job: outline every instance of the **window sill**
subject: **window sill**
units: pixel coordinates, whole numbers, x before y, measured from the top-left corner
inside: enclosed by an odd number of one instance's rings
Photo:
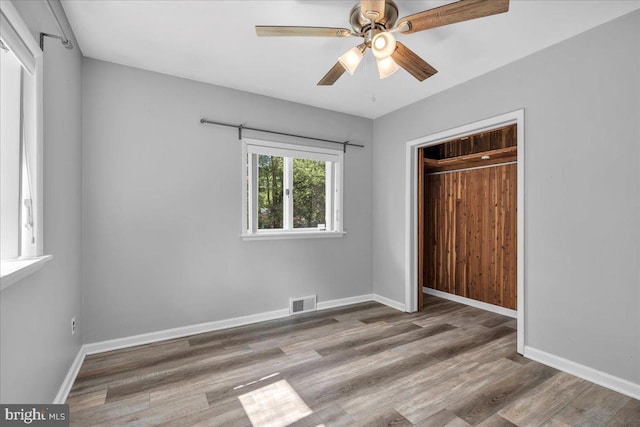
[[[309,231],[311,232],[275,232],[248,234],[241,234],[242,239],[247,241],[256,240],[272,240],[295,239],[325,238],[337,238],[345,236],[346,232]]]
[[[31,274],[41,269],[46,262],[52,259],[52,255],[46,255],[40,257],[20,259],[2,260],[0,263],[0,292]]]

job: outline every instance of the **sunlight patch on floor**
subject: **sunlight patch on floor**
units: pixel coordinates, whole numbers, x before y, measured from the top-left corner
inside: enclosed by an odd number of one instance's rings
[[[277,372],[275,373],[274,373],[259,379],[259,380],[252,381],[246,384],[244,384],[234,387],[234,390],[238,390],[245,387],[253,385],[259,382],[264,381],[280,374]]]
[[[263,387],[254,391],[241,395],[238,397],[253,426],[256,427],[283,427],[295,422],[309,415],[313,412],[285,379]]]

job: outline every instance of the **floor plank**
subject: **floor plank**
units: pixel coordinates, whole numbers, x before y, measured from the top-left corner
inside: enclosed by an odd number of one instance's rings
[[[505,406],[519,398],[526,391],[536,387],[557,373],[557,370],[538,364],[534,364],[529,366],[520,366],[512,370],[501,375],[499,379],[488,384],[481,389],[470,398],[456,405],[450,405],[449,408],[459,417],[467,422],[471,425],[475,425],[479,424]]]
[[[79,394],[75,396],[68,398],[67,403],[69,406],[69,410],[71,413],[101,405],[105,403],[106,400],[107,390],[106,386],[104,389],[88,393],[83,394]]]
[[[640,426],[640,401],[632,399],[623,406],[607,425],[607,427],[619,427]]]
[[[407,314],[374,302],[342,307],[89,356],[85,360],[69,396],[71,425],[258,426],[398,426],[501,427],[522,426],[640,426],[640,402],[518,355],[516,351],[516,325],[513,319],[427,295],[424,312]]]
[[[155,426],[188,416],[208,408],[208,403],[204,395],[197,395],[181,399],[177,399],[168,404],[155,407],[151,406],[147,409],[127,414],[121,417],[98,424],[101,426],[111,426],[115,427],[122,426],[134,427],[139,426]]]
[[[149,396],[147,392],[127,398],[115,403],[106,403],[101,405],[95,406],[70,413],[70,424],[77,426],[91,426],[109,422],[110,421],[121,417],[127,415],[141,412],[149,408]]]
[[[456,416],[454,413],[446,409],[442,409],[419,423],[414,425],[424,426],[426,427],[430,426],[463,427],[469,427],[470,424]]]
[[[561,425],[584,425],[588,423],[591,426],[605,426],[621,409],[631,399],[620,398],[619,394],[613,391],[597,385],[593,384],[584,392],[575,399],[569,403],[544,424],[544,426]],[[638,422],[640,425],[640,417],[638,417]]]
[[[566,373],[559,373],[532,390],[520,399],[499,412],[502,417],[517,425],[541,425],[558,411],[586,390],[591,384],[586,381]]]
[[[479,427],[510,427],[517,426],[509,421],[508,421],[503,418],[498,414],[494,414],[494,415],[482,422],[482,423],[478,424]]]
[[[359,425],[372,426],[372,427],[395,426],[399,427],[410,426],[414,425],[410,422],[400,414],[394,410],[390,410],[389,412],[385,413],[375,413],[371,416],[367,418],[363,419],[358,422]]]

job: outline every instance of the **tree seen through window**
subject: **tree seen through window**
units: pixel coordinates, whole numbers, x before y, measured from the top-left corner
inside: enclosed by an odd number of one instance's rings
[[[317,228],[319,224],[325,224],[326,172],[325,162],[307,159],[303,159],[293,158],[293,228]]]
[[[266,155],[258,155],[258,229],[279,229],[283,228],[283,163],[284,159],[281,157]]]
[[[293,189],[289,189],[289,195],[285,196],[284,179],[284,169],[285,158],[271,155],[258,155],[258,229],[284,229],[284,206],[288,201],[286,197],[293,197],[293,228],[318,228],[319,224],[324,226],[326,214],[326,162],[307,159],[293,158],[286,161],[292,161],[293,180]]]

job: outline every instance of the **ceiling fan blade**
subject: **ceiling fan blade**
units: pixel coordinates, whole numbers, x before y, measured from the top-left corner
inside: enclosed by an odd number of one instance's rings
[[[360,0],[360,8],[361,14],[365,17],[370,19],[375,22],[383,19],[385,14],[385,0]]]
[[[319,86],[329,86],[334,84],[342,75],[346,71],[344,67],[338,61],[317,84]]]
[[[396,49],[391,56],[396,63],[420,81],[423,81],[437,73],[437,70],[434,68],[408,48],[399,42],[396,42]]]
[[[501,13],[507,12],[509,8],[509,0],[461,0],[456,2],[414,14],[400,19],[397,26],[398,27],[408,24],[408,30],[401,29],[401,33],[412,33],[446,25]]]
[[[347,37],[352,35],[350,30],[343,28],[321,27],[295,26],[255,26],[257,36],[308,36],[331,37]]]

